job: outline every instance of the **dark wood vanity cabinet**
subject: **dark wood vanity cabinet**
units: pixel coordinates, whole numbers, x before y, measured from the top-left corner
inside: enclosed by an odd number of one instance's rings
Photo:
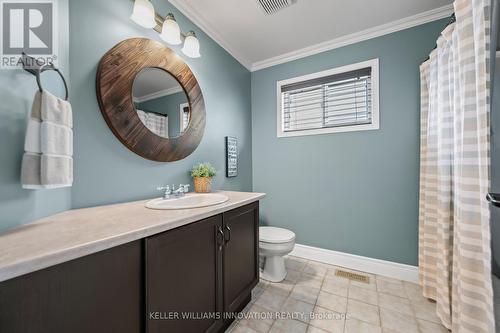
[[[224,213],[225,248],[223,254],[223,264],[224,306],[225,311],[230,312],[236,312],[241,310],[242,305],[246,304],[245,300],[250,294],[252,289],[258,283],[259,277],[259,259],[258,255],[259,249],[259,242],[258,229],[259,221],[258,204],[252,204]]]
[[[146,281],[147,333],[176,332],[217,332],[221,329],[223,324],[220,318],[208,316],[204,319],[200,319],[204,312],[208,315],[222,312],[223,306],[221,299],[222,291],[221,280],[221,262],[222,252],[219,248],[223,241],[222,233],[218,236],[218,231],[222,229],[222,216],[218,215],[195,223],[151,237],[146,239]],[[193,316],[187,320],[185,316]]]
[[[144,311],[142,285],[142,242],[139,240],[28,274],[0,283],[0,332],[4,333],[102,333],[116,332],[125,333],[136,333],[142,331],[143,319],[141,315]]]
[[[223,332],[232,320],[223,314],[240,311],[251,299],[251,290],[258,282],[258,201],[248,205],[152,236],[17,277],[0,283],[0,333],[107,333],[111,332],[130,333],[149,333],[180,332],[184,333]]]
[[[253,203],[219,215],[173,230],[146,239],[146,279],[147,333],[174,332],[221,332],[231,323],[230,313],[239,311],[250,301],[252,288],[258,283],[258,203]]]

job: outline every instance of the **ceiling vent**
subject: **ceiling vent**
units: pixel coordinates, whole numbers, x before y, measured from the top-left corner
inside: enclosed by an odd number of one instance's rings
[[[296,0],[258,0],[258,2],[263,10],[264,10],[266,14],[270,15],[275,13],[296,3],[298,1]]]

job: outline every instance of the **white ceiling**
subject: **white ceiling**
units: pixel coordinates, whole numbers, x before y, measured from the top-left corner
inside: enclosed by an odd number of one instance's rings
[[[168,0],[251,71],[348,44],[425,23],[451,15],[453,0],[298,0],[297,3],[272,15],[266,15],[256,0]]]

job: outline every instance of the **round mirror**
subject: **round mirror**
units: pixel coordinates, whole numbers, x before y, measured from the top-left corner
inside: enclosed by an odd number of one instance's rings
[[[101,58],[96,75],[96,88],[97,98],[103,117],[113,133],[128,149],[145,158],[156,161],[167,162],[180,160],[192,154],[202,140],[206,122],[206,114],[204,98],[196,77],[187,64],[173,51],[160,42],[145,38],[130,38],[118,43]]]
[[[163,138],[175,138],[181,136],[188,126],[191,118],[191,114],[187,96],[177,79],[168,72],[159,68],[143,68],[135,77],[133,84],[132,93],[133,101],[138,117],[148,130]]]

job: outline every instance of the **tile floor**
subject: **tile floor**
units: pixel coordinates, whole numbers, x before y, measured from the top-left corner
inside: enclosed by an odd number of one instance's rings
[[[289,257],[285,260],[288,271],[286,279],[280,283],[271,283],[262,280],[254,290],[252,296],[252,301],[244,310],[246,317],[234,322],[226,332],[237,333],[326,333],[399,333],[450,333],[441,324],[435,313],[435,305],[422,296],[418,285],[411,283],[366,273],[371,278],[368,284],[334,276],[338,267],[295,257]],[[270,318],[264,315],[275,312],[286,314],[280,318]]]

